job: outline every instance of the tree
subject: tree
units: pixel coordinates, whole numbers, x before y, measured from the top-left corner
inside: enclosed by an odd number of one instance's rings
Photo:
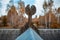
[[[2,22],[3,24],[3,26],[7,26],[7,20],[6,16],[3,16]]]
[[[31,26],[32,18],[32,14],[33,16],[36,12],[36,8],[33,4],[30,9],[30,5],[27,5],[25,9],[25,11],[28,16],[28,20],[29,26]]]
[[[45,0],[43,6],[43,8],[45,12],[45,19],[46,29],[48,24],[47,25],[47,21],[46,12],[49,11],[49,13],[52,13],[52,12],[53,0],[48,0],[48,2],[45,1],[47,0]],[[49,29],[50,27],[51,19],[51,15],[49,14]]]
[[[50,13],[52,13],[52,12],[53,0],[49,0],[48,3],[48,8]],[[51,21],[51,15],[49,13],[49,27],[50,29]]]
[[[47,2],[45,1],[47,0],[45,0],[43,6],[44,11],[45,15],[45,23],[47,29],[47,22],[46,13],[48,6]]]
[[[60,22],[60,6],[57,10],[57,17],[58,17],[57,21],[58,25]]]
[[[48,6],[47,2],[45,1],[47,0],[45,0],[43,6],[44,11],[46,11],[46,10]]]
[[[10,24],[10,25],[14,26],[17,25],[16,22],[18,18],[18,14],[14,5],[10,7],[12,8],[9,10],[7,15],[8,15],[7,19]]]
[[[7,4],[7,8],[6,11],[8,11],[13,4],[14,6],[14,2],[15,1],[11,0],[9,2],[9,4]]]
[[[10,7],[9,3],[8,5],[7,3],[7,7],[6,11],[8,11]]]
[[[53,5],[53,0],[49,0],[48,2],[48,6],[50,10],[51,9]]]

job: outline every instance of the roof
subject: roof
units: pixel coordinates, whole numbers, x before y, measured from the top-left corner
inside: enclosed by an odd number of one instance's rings
[[[16,38],[16,40],[43,40],[32,28],[28,28],[26,31]]]

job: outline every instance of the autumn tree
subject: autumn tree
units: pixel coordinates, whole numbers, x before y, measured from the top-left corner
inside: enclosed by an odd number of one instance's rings
[[[7,26],[7,17],[5,16],[3,16],[2,22],[3,26]]]
[[[59,25],[60,21],[60,6],[57,10],[57,19],[58,17],[57,22]]]
[[[46,16],[46,10],[47,12],[48,5],[46,1],[47,0],[45,0],[43,5],[44,13]],[[47,27],[47,18],[45,15],[45,21],[46,29]]]
[[[50,29],[51,17],[51,15],[49,13],[49,23],[46,16],[47,11],[50,13],[52,13],[52,12],[53,0],[48,0],[48,2],[45,0],[43,6],[44,11],[45,15],[45,19],[46,29],[48,24]],[[48,22],[48,23],[47,24],[47,22]]]

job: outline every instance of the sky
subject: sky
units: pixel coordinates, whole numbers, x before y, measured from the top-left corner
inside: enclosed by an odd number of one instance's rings
[[[43,10],[43,4],[44,0],[21,0],[25,2],[25,7],[27,4],[34,5],[35,5],[37,10],[36,9],[36,14],[34,15],[33,16],[34,19],[35,15],[40,16],[38,15],[42,15],[43,17],[44,13],[42,12]],[[0,7],[0,16],[3,15],[7,15],[6,9],[7,7],[7,3],[8,5],[10,0],[0,0],[0,4],[1,2]],[[54,2],[54,6],[52,7],[56,8],[60,7],[60,0],[53,0]],[[18,2],[19,0],[14,0],[14,4],[17,8]],[[26,17],[28,16],[26,15],[25,15]],[[45,0],[47,1],[49,0]]]

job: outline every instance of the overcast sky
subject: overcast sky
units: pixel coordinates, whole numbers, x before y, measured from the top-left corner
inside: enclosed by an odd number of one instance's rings
[[[35,5],[37,10],[35,15],[33,15],[34,18],[35,16],[36,15],[44,15],[43,11],[42,13],[43,8],[42,7],[44,0],[21,0],[25,2],[25,7],[27,4],[34,5]],[[10,0],[0,0],[0,3],[2,3],[2,5],[0,5],[0,16],[3,15],[7,15],[7,12],[5,11],[6,9],[6,7]],[[53,0],[54,2],[54,7],[56,8],[60,7],[60,0]],[[17,6],[19,0],[14,0],[14,5]],[[49,0],[47,0],[47,1],[48,1]]]

